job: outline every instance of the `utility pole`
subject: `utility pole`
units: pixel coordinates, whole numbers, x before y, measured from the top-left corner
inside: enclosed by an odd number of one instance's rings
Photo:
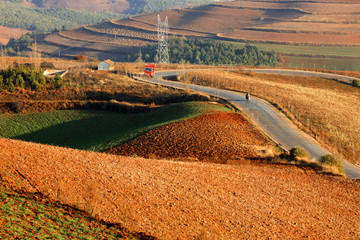
[[[168,19],[166,15],[164,22],[161,21],[160,15],[158,15],[157,31],[158,41],[158,50],[157,54],[158,58],[158,63],[169,63],[168,43],[168,31],[169,33]]]

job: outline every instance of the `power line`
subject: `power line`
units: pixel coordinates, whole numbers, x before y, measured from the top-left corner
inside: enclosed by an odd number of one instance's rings
[[[158,41],[158,53],[157,51],[158,59],[158,63],[169,63],[168,43],[168,34],[169,30],[168,19],[166,15],[164,22],[161,21],[160,15],[158,15],[157,31]]]

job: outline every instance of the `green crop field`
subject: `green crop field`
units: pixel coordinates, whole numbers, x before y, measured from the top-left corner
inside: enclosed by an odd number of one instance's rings
[[[217,111],[229,111],[231,110],[223,106],[201,102],[187,102],[161,107],[147,113],[131,114],[124,114],[104,111],[90,110],[68,110],[39,113],[16,115],[4,115],[0,116],[0,127],[1,137],[54,145],[86,150],[99,151],[104,151],[112,148],[130,140],[144,133],[149,130],[162,125],[195,117]]]
[[[360,58],[360,46],[307,46],[284,44],[277,44],[255,43],[250,44],[257,47],[261,50],[270,51],[274,50],[274,51],[279,53],[296,54],[304,55],[321,56],[330,56],[337,57],[335,56],[348,57],[356,57]],[[245,46],[246,43],[241,43],[233,42],[234,45],[241,47]]]
[[[284,65],[284,67],[293,68],[319,69],[333,70],[346,71],[360,71],[360,58],[356,59],[329,58],[315,57],[290,56],[287,56],[286,59],[287,60]]]

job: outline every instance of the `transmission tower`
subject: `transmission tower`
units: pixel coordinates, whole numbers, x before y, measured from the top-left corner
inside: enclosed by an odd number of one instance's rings
[[[161,20],[160,15],[158,15],[157,31],[158,41],[158,50],[157,54],[158,58],[158,63],[169,63],[168,43],[168,31],[169,33],[168,19],[166,15],[165,20],[163,23]]]

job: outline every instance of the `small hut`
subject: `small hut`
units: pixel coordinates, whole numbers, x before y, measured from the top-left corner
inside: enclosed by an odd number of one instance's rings
[[[104,61],[99,63],[98,66],[98,70],[106,70],[106,71],[110,70],[114,70],[114,65],[116,64],[112,61],[110,60],[106,60]]]

